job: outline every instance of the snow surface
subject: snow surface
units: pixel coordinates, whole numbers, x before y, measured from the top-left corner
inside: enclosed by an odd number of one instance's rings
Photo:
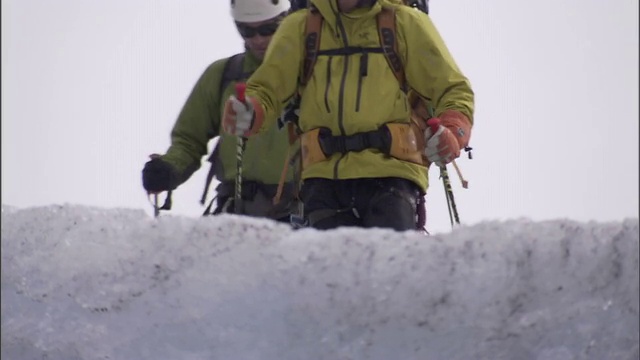
[[[19,209],[3,205],[1,228],[2,359],[232,359],[236,360],[371,359],[415,360],[525,359],[548,360],[589,359],[639,359],[639,219],[608,223],[580,223],[568,220],[535,222],[524,219],[484,223],[458,228],[450,233],[426,236],[415,233],[346,228],[323,232],[309,229],[295,231],[270,221],[226,215],[207,218],[168,216],[152,219],[142,210],[101,208],[67,205]]]

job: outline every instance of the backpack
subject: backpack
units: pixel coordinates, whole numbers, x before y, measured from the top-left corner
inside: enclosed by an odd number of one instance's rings
[[[250,72],[244,72],[243,65],[244,64],[245,52],[232,55],[226,62],[223,69],[221,80],[219,84],[218,91],[221,102],[225,99],[222,99],[224,90],[233,82],[242,81],[248,79],[251,74]],[[213,178],[215,176],[217,168],[217,161],[219,150],[219,140],[216,144],[207,160],[211,164],[206,179],[206,183],[200,202],[201,206],[205,204],[207,195]],[[213,202],[213,199],[203,214],[204,215],[209,215]]]
[[[304,57],[303,67],[300,82],[302,86],[306,85],[312,74],[317,57],[321,55],[346,55],[366,53],[383,53],[389,65],[399,82],[402,89],[406,92],[407,88],[404,72],[404,66],[398,54],[396,29],[395,22],[395,9],[392,7],[383,6],[381,11],[377,16],[378,30],[380,41],[380,47],[374,48],[348,47],[326,50],[319,50],[320,42],[320,35],[323,19],[321,15],[315,6],[311,4],[308,12],[306,21]],[[398,3],[418,9],[428,14],[428,0],[398,0]],[[307,2],[304,0],[296,3]]]
[[[423,137],[416,135],[424,133],[426,129],[426,122],[432,115],[431,107],[414,92],[410,90],[406,81],[403,62],[398,53],[398,43],[396,31],[396,8],[392,6],[382,6],[381,11],[376,15],[380,46],[376,47],[367,47],[349,46],[320,50],[320,39],[323,19],[317,8],[312,3],[308,8],[305,28],[303,56],[303,62],[299,80],[299,87],[306,86],[312,75],[318,56],[354,55],[359,54],[366,55],[370,53],[382,53],[397,80],[402,91],[407,94],[411,110],[410,133],[416,134],[409,136],[414,138],[418,149],[423,149],[426,145]],[[425,155],[413,152],[408,149],[403,149],[399,147],[394,147],[396,154],[408,154],[408,156],[399,158],[429,167],[429,162]],[[427,0],[396,0],[396,4],[403,4],[410,7],[427,12]],[[406,138],[407,130],[393,125],[387,125],[388,129],[400,138]],[[294,121],[290,126],[294,126],[298,122]],[[311,138],[317,135],[311,133]]]

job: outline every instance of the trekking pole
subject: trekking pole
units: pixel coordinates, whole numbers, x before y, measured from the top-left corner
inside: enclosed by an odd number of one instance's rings
[[[158,204],[158,193],[154,194],[154,200],[153,204],[154,212],[154,218],[156,218],[159,216],[160,212],[160,208]]]
[[[153,202],[151,202],[151,192],[147,192],[148,197],[148,201],[152,204],[154,211],[154,218],[158,218],[160,214],[160,210],[171,210],[172,204],[172,190],[167,190],[167,196],[165,202],[162,206],[159,206],[159,193],[153,193]],[[153,160],[153,159],[160,158],[160,154],[152,154],[148,157]]]
[[[154,193],[152,207],[153,205],[154,217],[154,218],[158,218],[160,213],[160,209],[158,197],[158,193]],[[148,156],[152,160],[153,160],[160,157],[160,155],[155,153]],[[150,197],[151,193],[148,193],[148,197]],[[150,199],[149,200],[151,203]]]
[[[440,177],[442,178],[446,197],[450,220],[452,227],[454,227],[454,219],[456,224],[460,225],[459,217],[452,189],[451,184],[446,165],[441,165],[443,166],[438,166],[440,170]],[[435,134],[438,129],[440,125],[439,119],[435,118],[431,118],[427,123],[431,128],[432,132]]]
[[[450,180],[446,166],[442,166],[440,169],[441,177],[442,177],[446,195],[451,225],[454,227],[454,219],[456,224],[460,225],[459,217],[451,185]]]
[[[167,192],[167,196],[163,205],[159,207],[159,195],[158,193],[152,193],[148,192],[148,200],[151,204],[153,208],[154,212],[154,216],[155,218],[159,217],[161,209],[162,210],[171,210],[172,204],[172,191],[170,190],[168,191]],[[153,194],[153,203],[151,200],[151,195]]]
[[[242,183],[243,161],[243,155],[245,150],[246,144],[246,139],[241,136],[236,136],[236,140],[237,144],[236,149],[236,170],[235,193],[234,212],[237,214],[242,214],[244,210],[242,202]],[[237,99],[244,103],[245,103],[245,97],[246,83],[237,83],[235,86],[236,95]]]

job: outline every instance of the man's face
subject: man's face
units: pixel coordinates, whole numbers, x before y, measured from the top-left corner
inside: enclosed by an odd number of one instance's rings
[[[236,23],[239,32],[245,41],[246,46],[251,53],[259,59],[263,59],[271,39],[277,28],[281,19],[280,17],[260,22],[246,23]]]

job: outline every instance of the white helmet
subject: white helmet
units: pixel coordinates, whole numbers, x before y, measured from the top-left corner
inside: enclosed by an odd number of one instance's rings
[[[276,17],[282,13],[288,11],[290,4],[290,0],[231,0],[231,15],[236,22],[248,23],[265,21]]]

